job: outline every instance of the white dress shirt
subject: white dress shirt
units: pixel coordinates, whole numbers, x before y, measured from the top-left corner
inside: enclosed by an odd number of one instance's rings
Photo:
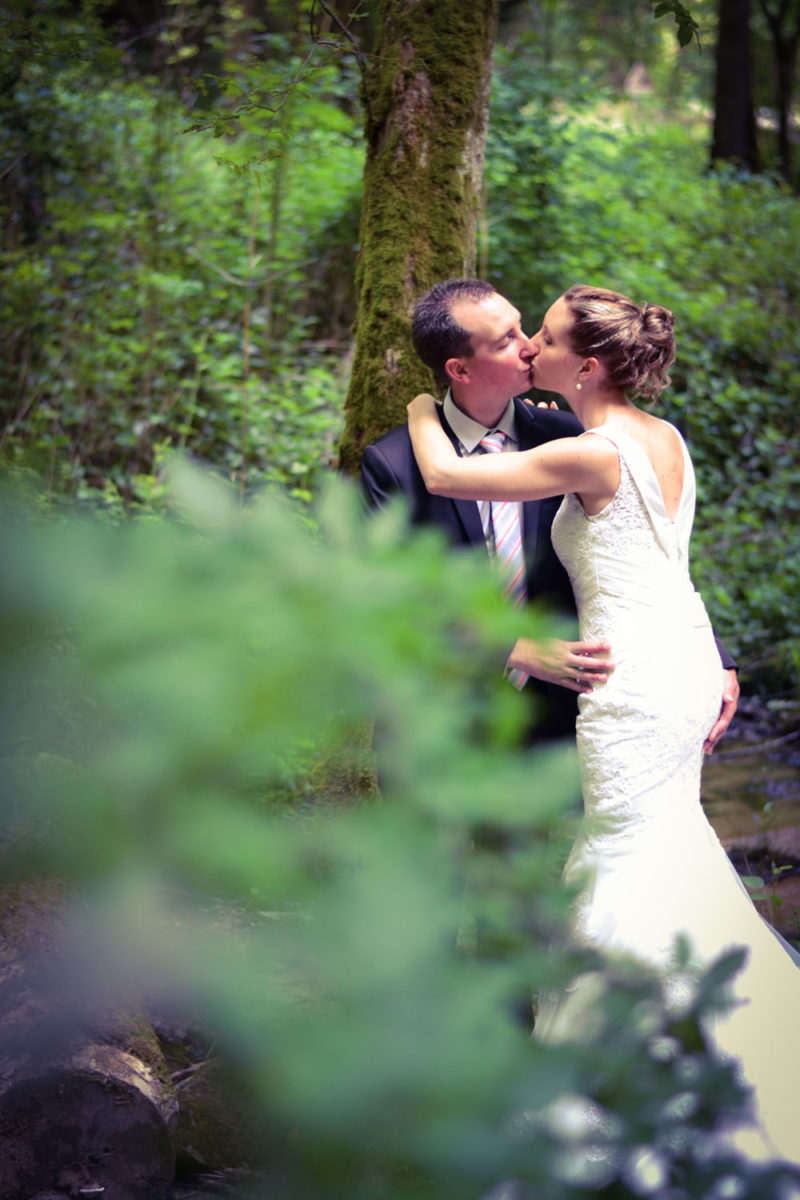
[[[503,452],[516,451],[518,447],[516,435],[514,400],[510,400],[500,420],[489,428],[471,418],[456,405],[448,388],[443,404],[443,413],[445,418],[457,437],[462,455],[467,457],[485,452],[480,449],[480,441],[490,430],[501,430],[506,436]],[[490,500],[477,501],[488,551],[492,554],[494,550]],[[522,519],[521,502],[519,506],[520,523]]]

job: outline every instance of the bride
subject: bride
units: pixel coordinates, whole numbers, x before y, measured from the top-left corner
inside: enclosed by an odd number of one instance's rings
[[[800,1164],[800,1107],[794,1094],[800,1074],[800,963],[790,948],[759,916],[703,813],[699,797],[704,738],[718,716],[722,666],[705,609],[689,578],[688,549],[695,505],[694,473],[685,442],[673,426],[634,405],[631,396],[655,399],[669,382],[667,372],[674,359],[673,313],[657,304],[640,306],[608,289],[573,286],[552,305],[532,343],[534,385],[564,395],[586,432],[518,453],[459,458],[440,426],[432,396],[420,395],[408,406],[411,440],[426,486],[433,493],[457,498],[527,500],[565,494],[553,527],[553,544],[569,574],[577,602],[581,640],[609,642],[617,667],[607,682],[580,696],[577,735],[585,816],[564,872],[567,882],[581,887],[574,909],[572,935],[577,942],[633,955],[667,970],[678,934],[687,938],[699,963],[709,963],[727,949],[744,945],[748,958],[733,983],[735,1006],[713,1022],[712,1034],[722,1052],[735,1058],[752,1092],[753,1124],[731,1136],[736,1147],[756,1159],[781,1157]],[[536,1036],[554,1040],[577,1033],[582,999],[579,986],[545,1006],[537,1022]]]

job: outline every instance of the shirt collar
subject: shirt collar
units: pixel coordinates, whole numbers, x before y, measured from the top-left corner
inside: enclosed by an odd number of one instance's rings
[[[489,428],[474,420],[456,406],[449,388],[443,401],[443,415],[456,435],[464,450],[469,454],[473,453]],[[513,398],[508,404],[501,418],[491,429],[501,429],[511,440],[516,441],[515,416]]]

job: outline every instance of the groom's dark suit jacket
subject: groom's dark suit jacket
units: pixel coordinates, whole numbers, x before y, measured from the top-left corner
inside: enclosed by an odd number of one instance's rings
[[[413,454],[407,426],[401,426],[389,432],[365,449],[361,467],[361,488],[369,507],[378,508],[401,492],[410,501],[410,520],[413,525],[435,525],[443,529],[455,547],[486,547],[478,505],[474,500],[458,500],[432,495],[427,491]],[[575,617],[575,604],[568,578],[552,547],[551,526],[562,497],[523,503],[522,529],[527,573],[528,601],[543,604],[562,615]],[[577,709],[576,694],[567,689],[530,679],[523,691],[537,704],[533,737],[537,740],[573,735]],[[555,439],[582,433],[582,426],[572,414],[534,407],[516,398],[515,419],[519,449],[533,448]],[[442,426],[458,451],[457,438],[439,409]]]

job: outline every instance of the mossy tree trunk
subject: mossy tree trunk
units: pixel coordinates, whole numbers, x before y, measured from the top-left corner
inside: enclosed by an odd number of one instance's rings
[[[405,418],[405,405],[417,391],[431,388],[431,374],[416,358],[410,342],[410,315],[415,299],[438,279],[475,273],[476,228],[480,209],[492,53],[497,24],[498,0],[383,0],[380,33],[363,84],[367,154],[364,175],[360,251],[356,280],[358,299],[355,357],[346,407],[346,425],[340,447],[340,465],[351,474],[357,471],[364,446]]]

